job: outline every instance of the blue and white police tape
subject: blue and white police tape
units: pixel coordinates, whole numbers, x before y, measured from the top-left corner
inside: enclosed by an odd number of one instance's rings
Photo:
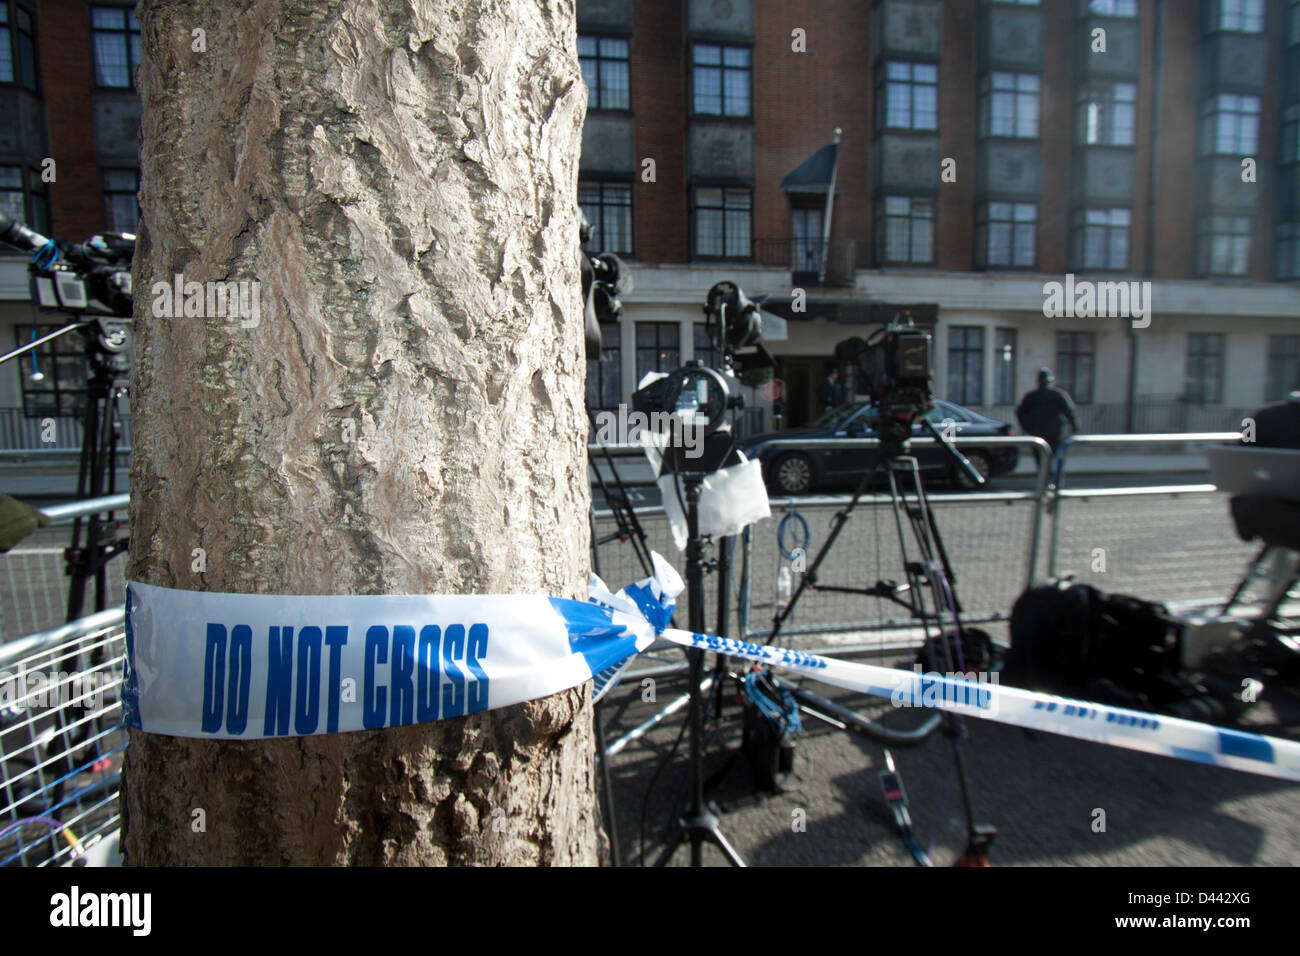
[[[554,694],[595,678],[598,694],[607,692],[634,655],[660,637],[677,644],[776,666],[831,685],[909,703],[1130,749],[1300,781],[1300,743],[1194,722],[992,684],[845,661],[666,627],[682,583],[674,569],[655,553],[655,576],[613,593],[593,576],[590,602],[531,596],[272,596],[181,591],[133,583],[128,585],[127,618],[128,665],[122,700],[127,724],[145,731],[178,736],[245,739],[338,732],[421,723],[506,706]]]
[[[655,553],[655,576],[613,594],[593,577],[590,602],[517,595],[280,596],[199,592],[128,583],[126,609],[127,668],[121,696],[126,724],[145,731],[176,736],[245,739],[319,734],[406,725],[454,717],[545,697],[595,679],[598,694],[609,691],[621,670],[666,626],[683,585],[675,570]]]

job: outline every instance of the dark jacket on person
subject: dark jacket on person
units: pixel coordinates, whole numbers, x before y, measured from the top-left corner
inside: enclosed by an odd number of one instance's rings
[[[828,377],[819,384],[816,391],[817,396],[823,408],[827,410],[836,407],[842,403],[843,390],[839,383]]]
[[[1077,409],[1069,395],[1062,389],[1050,384],[1045,384],[1038,387],[1025,395],[1016,410],[1017,419],[1024,433],[1045,439],[1054,451],[1061,442],[1064,424],[1068,423],[1073,431],[1078,431]]]

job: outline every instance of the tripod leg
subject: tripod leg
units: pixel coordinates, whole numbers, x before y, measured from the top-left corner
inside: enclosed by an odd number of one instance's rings
[[[873,468],[864,474],[848,504],[833,516],[830,531],[816,557],[803,576],[789,603],[774,616],[772,632],[764,643],[770,644],[776,639],[785,620],[789,618],[803,593],[808,587],[815,587],[817,572],[837,539],[851,513],[855,510],[860,498],[885,459],[881,458]]]
[[[670,860],[681,843],[686,837],[686,830],[679,826],[671,839],[652,865],[653,867],[657,868],[665,866]]]
[[[732,867],[741,868],[746,868],[746,864],[719,829],[715,825],[708,830],[708,839],[715,844]]]

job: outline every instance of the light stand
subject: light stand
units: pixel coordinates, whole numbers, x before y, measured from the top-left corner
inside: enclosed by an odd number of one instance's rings
[[[655,862],[656,867],[666,865],[682,842],[689,839],[691,848],[691,866],[702,866],[702,846],[706,840],[714,844],[733,867],[745,867],[744,863],[720,830],[717,815],[705,805],[701,752],[703,696],[701,685],[704,657],[703,649],[693,648],[686,651],[688,661],[689,713],[690,806],[688,813],[678,819],[675,832]],[[702,544],[699,533],[699,500],[704,472],[680,472],[686,501],[688,538],[686,553],[686,579],[689,607],[689,626],[694,633],[704,633],[706,627],[704,610]]]

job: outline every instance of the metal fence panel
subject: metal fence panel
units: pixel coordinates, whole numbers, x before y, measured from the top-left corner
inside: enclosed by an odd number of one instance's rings
[[[0,654],[0,681],[4,681],[6,705],[0,709],[0,866],[62,865],[75,862],[119,828],[118,793],[121,759],[127,741],[121,718],[120,693],[125,661],[124,629],[121,611],[100,613],[84,627],[62,627],[22,655]]]

